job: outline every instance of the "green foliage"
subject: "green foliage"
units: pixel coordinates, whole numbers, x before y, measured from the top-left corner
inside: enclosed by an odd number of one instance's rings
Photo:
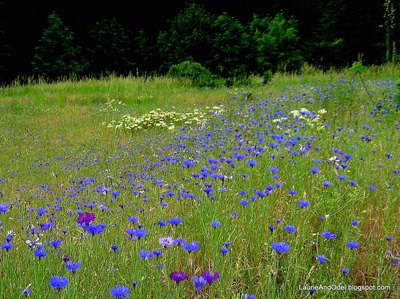
[[[158,44],[159,52],[163,61],[163,65],[162,70],[165,71],[173,64],[179,63],[188,60],[193,60],[203,64],[210,60],[212,45],[214,27],[213,26],[215,17],[204,9],[204,7],[193,3],[186,6],[186,8],[176,16],[176,17],[169,21],[170,26],[168,30],[160,32],[157,42]]]
[[[89,50],[89,54],[91,66],[91,71],[99,73],[104,72],[109,73],[113,72],[120,73],[126,73],[133,70],[134,64],[130,59],[132,52],[130,48],[131,42],[126,31],[116,18],[110,19],[103,19],[97,22],[94,27],[89,33],[89,39],[92,46]]]
[[[282,13],[277,13],[274,18],[268,17],[261,18],[261,17],[255,14],[249,26],[254,42],[254,50],[259,69],[262,72],[269,70],[275,71],[280,70],[288,70],[299,69],[304,62],[299,45],[299,38],[297,26],[297,21],[293,18],[286,19]]]
[[[251,40],[244,26],[236,19],[225,13],[217,17],[213,25],[214,27],[214,34],[212,44],[212,53],[210,61],[206,63],[215,73],[219,73],[221,76],[226,78],[233,77],[241,77],[246,76],[249,59],[248,54],[250,50],[250,46]]]
[[[10,70],[9,71],[8,61],[10,60],[11,56],[11,47],[8,43],[8,39],[6,33],[4,29],[4,25],[1,21],[0,24],[0,83],[7,77]],[[0,2],[0,8],[3,8],[4,4]]]
[[[169,70],[167,75],[173,78],[189,80],[194,86],[202,87],[209,86],[215,86],[216,84],[215,80],[216,78],[211,72],[211,71],[204,67],[199,63],[191,61],[184,61],[184,62],[177,64],[172,65]]]
[[[351,73],[353,73],[357,76],[358,76],[362,84],[370,99],[373,100],[371,95],[370,92],[369,92],[364,80],[362,74],[366,72],[368,69],[367,67],[363,65],[361,61],[355,61],[357,62],[353,62],[352,66],[348,69]]]
[[[61,20],[54,12],[48,16],[49,26],[42,31],[42,35],[38,42],[38,46],[35,49],[34,59],[32,62],[33,70],[35,75],[42,76],[49,79],[55,79],[64,77],[80,75],[87,70],[88,64],[81,56],[81,47],[75,44],[75,35]]]

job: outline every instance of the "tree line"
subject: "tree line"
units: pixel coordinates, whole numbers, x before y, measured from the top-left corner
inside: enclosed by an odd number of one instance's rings
[[[267,77],[277,71],[297,71],[306,63],[322,69],[345,66],[357,59],[363,59],[366,63],[377,64],[390,62],[398,63],[397,51],[400,32],[397,25],[399,3],[388,0],[377,1],[367,0],[362,5],[355,1],[301,0],[291,1],[287,0],[276,3],[269,10],[253,13],[251,17],[244,20],[228,12],[214,13],[206,9],[205,5],[192,2],[186,3],[183,9],[170,18],[156,31],[154,27],[127,28],[117,16],[100,18],[87,30],[76,32],[55,10],[49,13],[31,50],[29,55],[22,56],[15,48],[23,45],[8,35],[7,22],[0,21],[0,82],[9,83],[17,77],[22,81],[26,78],[43,78],[50,81],[65,78],[97,77],[112,74],[125,75],[129,74],[138,75],[169,75],[189,78],[201,85],[210,85],[217,80],[228,82],[245,79],[249,74],[258,74]],[[16,61],[22,61],[22,69],[15,66]],[[4,4],[0,3],[0,8],[4,8]]]

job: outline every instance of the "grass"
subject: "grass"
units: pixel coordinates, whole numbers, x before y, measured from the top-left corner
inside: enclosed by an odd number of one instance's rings
[[[25,298],[21,291],[29,287],[31,298],[106,298],[118,284],[129,288],[131,298],[244,298],[253,295],[257,298],[397,298],[399,294],[399,216],[400,120],[396,107],[398,66],[370,67],[364,78],[373,96],[372,101],[359,81],[342,70],[319,71],[308,67],[300,74],[276,74],[268,84],[262,84],[254,77],[250,86],[232,88],[198,89],[185,83],[165,78],[155,78],[146,82],[141,78],[105,78],[101,80],[66,81],[49,85],[44,83],[0,88],[0,112],[2,123],[0,130],[0,177],[1,265],[0,298]],[[197,109],[205,115],[206,124],[179,122],[172,131],[156,127],[135,131],[112,127],[126,115],[137,118],[157,109],[187,113]],[[91,233],[76,220],[81,213],[94,213],[92,224],[105,224],[103,232]],[[196,289],[191,279],[208,271],[219,274],[219,278]],[[58,291],[48,284],[53,275],[66,277],[69,283]],[[29,248],[27,242],[40,242],[47,254],[41,258],[34,255],[38,245]],[[65,269],[65,256],[81,265],[74,273]],[[270,247],[274,242],[284,242],[291,248],[282,254]],[[187,278],[179,283],[172,280],[170,274],[177,271],[186,273]],[[176,244],[163,248],[158,239],[170,236]],[[129,236],[127,229],[147,230],[144,237]],[[190,251],[183,248],[194,241],[198,243],[198,249]],[[174,226],[167,222],[172,218],[180,218],[183,222]],[[358,248],[348,248],[350,241],[357,242]],[[325,256],[326,262],[318,263],[317,256]],[[326,290],[330,287],[345,288],[340,291]],[[54,240],[60,240],[62,245],[52,246]],[[128,220],[129,216],[138,217],[134,223]],[[312,295],[309,289],[313,287],[319,288]],[[350,270],[346,275],[340,271],[344,268]],[[376,290],[364,290],[368,285]]]

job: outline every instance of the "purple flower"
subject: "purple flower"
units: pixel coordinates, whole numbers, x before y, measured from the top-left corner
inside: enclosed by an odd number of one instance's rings
[[[90,213],[86,212],[80,214],[76,220],[78,224],[87,224],[87,225],[94,220],[95,220],[96,217],[94,213]]]
[[[271,248],[275,251],[279,253],[284,253],[290,250],[290,246],[287,243],[283,242],[275,242],[271,244]]]
[[[68,282],[68,280],[66,277],[60,276],[52,276],[49,280],[49,284],[51,288],[60,290],[61,289],[67,286]]]
[[[390,236],[386,236],[385,240],[386,239],[387,241],[391,241],[394,239]]]
[[[111,288],[110,291],[110,295],[115,298],[123,298],[128,296],[130,292],[129,288],[121,285],[117,284],[115,288]]]
[[[169,276],[171,280],[175,281],[178,285],[178,283],[187,279],[187,275],[183,272],[171,272]]]
[[[160,245],[164,247],[165,248],[166,248],[174,244],[173,239],[172,237],[160,237],[158,241]]]
[[[211,284],[213,281],[217,280],[220,276],[218,272],[215,272],[213,276],[209,271],[207,271],[203,273],[202,276],[207,282],[207,283]]]

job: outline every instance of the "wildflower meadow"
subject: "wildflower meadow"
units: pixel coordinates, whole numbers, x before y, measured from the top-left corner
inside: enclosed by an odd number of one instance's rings
[[[396,65],[369,69],[361,77],[347,71],[305,71],[299,74],[275,74],[268,83],[256,78],[243,87],[195,88],[182,81],[165,78],[111,78],[18,85],[0,88],[0,276],[0,298],[349,298],[399,298],[400,228],[400,70]]]

